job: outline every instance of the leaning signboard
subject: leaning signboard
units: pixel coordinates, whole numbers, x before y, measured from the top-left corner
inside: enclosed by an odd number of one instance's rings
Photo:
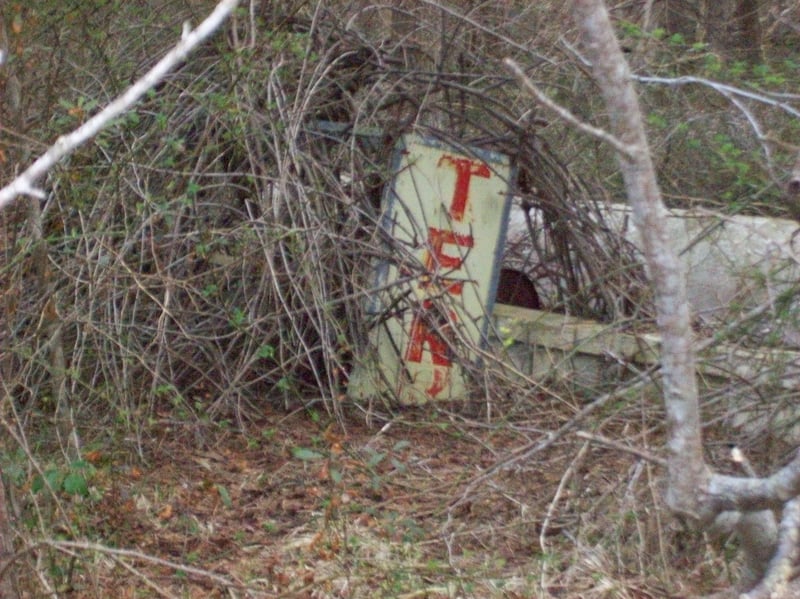
[[[401,141],[394,159],[395,176],[383,197],[381,227],[392,255],[375,266],[371,288],[372,292],[367,310],[371,323],[370,339],[371,353],[358,362],[348,387],[348,394],[356,399],[387,393],[402,404],[417,404],[434,399],[454,399],[463,397],[466,389],[463,366],[478,361],[476,349],[484,343],[496,289],[500,252],[503,246],[510,202],[509,192],[512,168],[509,158],[497,153],[471,148],[456,148],[435,140],[407,134]]]

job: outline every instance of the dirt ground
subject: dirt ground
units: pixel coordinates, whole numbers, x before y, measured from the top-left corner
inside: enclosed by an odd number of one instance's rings
[[[378,419],[368,426],[361,412],[337,420],[321,409],[267,410],[244,434],[232,426],[156,422],[143,445],[144,463],[130,452],[93,449],[85,455],[93,465],[90,499],[64,501],[65,507],[85,538],[65,538],[53,561],[65,572],[60,597],[290,597],[303,598],[610,597],[651,598],[688,596],[690,588],[725,586],[729,569],[699,541],[680,538],[661,503],[657,469],[634,455],[597,446],[579,438],[568,438],[546,453],[501,468],[489,478],[480,474],[543,435],[541,413],[528,422],[464,417],[437,407],[403,411],[388,421]],[[610,436],[615,426],[613,415],[602,433]],[[554,408],[548,415],[555,425],[560,417]],[[646,446],[646,430],[635,433]]]

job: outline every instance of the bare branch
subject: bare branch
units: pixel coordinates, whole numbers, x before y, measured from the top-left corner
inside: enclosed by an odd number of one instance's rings
[[[628,453],[657,465],[664,467],[667,465],[666,461],[659,457],[643,449],[635,447],[628,446],[608,438],[604,436],[591,433],[584,431],[576,431],[575,435],[580,438],[605,446],[620,452]]]
[[[633,75],[633,79],[639,83],[675,86],[695,84],[707,87],[722,95],[744,115],[762,146],[770,176],[775,179],[772,162],[772,155],[769,144],[773,143],[780,144],[779,140],[773,140],[769,134],[765,133],[750,109],[745,104],[742,100],[749,100],[765,104],[779,109],[794,117],[800,117],[800,111],[783,100],[800,100],[800,95],[765,92],[759,93],[705,78],[692,76],[684,76],[673,78],[650,76]],[[586,67],[591,67],[591,63],[566,41],[561,41]]]
[[[147,562],[210,580],[226,588],[242,588],[243,584],[211,571],[171,561],[134,550],[108,547],[104,545],[95,543],[78,541],[69,541],[43,540],[41,544],[72,555],[78,551],[96,552],[120,558]]]
[[[573,4],[574,17],[582,36],[587,57],[592,65],[592,72],[608,107],[613,135],[639,150],[632,156],[619,153],[619,162],[636,226],[642,232],[643,253],[655,293],[658,326],[662,339],[662,368],[669,440],[668,444],[669,504],[674,511],[705,520],[714,515],[709,513],[701,498],[710,474],[703,458],[694,353],[684,273],[666,223],[666,212],[657,183],[655,171],[649,151],[640,107],[630,71],[615,36],[606,8],[601,0],[575,0]]]
[[[541,91],[536,86],[514,60],[506,58],[504,62],[538,103],[553,112],[560,118],[577,129],[594,137],[610,145],[619,152],[632,159],[638,149],[636,147],[625,143],[606,131],[583,122],[568,110],[554,102]]]
[[[238,4],[239,0],[221,0],[212,13],[195,29],[184,33],[180,42],[169,52],[149,71],[120,96],[74,131],[58,138],[52,146],[44,154],[8,185],[0,189],[0,210],[20,195],[28,195],[40,199],[45,197],[45,192],[36,186],[36,182],[43,176],[59,161],[101,131],[113,120],[127,111],[149,90],[158,84],[164,77],[190,54],[198,45],[212,34],[230,14]]]
[[[480,22],[461,12],[435,0],[422,0],[423,4],[430,6],[463,22],[483,33],[498,39],[508,46],[518,50],[527,55],[532,55],[541,61],[550,64],[554,64],[553,60],[543,55],[532,53],[531,48],[525,44],[521,44],[512,38],[501,34],[496,30]]]
[[[706,86],[729,98],[738,97],[759,102],[782,110],[791,116],[800,117],[800,110],[782,101],[783,97],[779,95],[770,98],[771,94],[758,93],[704,78],[691,76],[684,76],[673,78],[650,76],[634,76],[635,80],[641,83],[654,83],[672,86],[695,84]],[[800,96],[791,96],[791,99],[800,99]]]
[[[483,471],[471,480],[458,500],[451,504],[450,509],[457,507],[466,501],[472,491],[480,484],[498,472],[520,462],[528,460],[533,456],[548,449],[585,421],[586,418],[613,400],[633,391],[646,387],[651,382],[651,378],[658,369],[658,365],[652,365],[635,376],[624,384],[601,396],[586,405],[569,420],[556,430],[551,432],[542,439],[538,439],[516,449],[507,457],[497,462]]]
[[[728,92],[723,93],[729,100],[745,117],[749,123],[762,147],[766,162],[767,170],[774,181],[776,178],[773,171],[772,153],[768,142],[767,137],[755,116],[744,103],[743,101]]]
[[[550,523],[553,517],[554,512],[563,495],[565,489],[583,461],[589,447],[589,443],[587,440],[581,447],[578,453],[562,476],[553,498],[550,502],[544,519],[542,522],[539,537],[539,546],[544,553],[548,551],[546,540]]]
[[[794,499],[786,503],[783,509],[783,514],[780,526],[778,547],[761,582],[748,593],[741,595],[742,599],[768,599],[774,597],[789,596],[786,592],[786,587],[793,573],[793,568],[800,552],[798,541],[800,537],[800,499]]]
[[[727,510],[753,511],[763,509],[781,509],[786,502],[800,494],[800,451],[794,459],[781,469],[768,477],[762,478],[744,478],[720,474],[715,474],[710,478],[708,489],[710,500],[714,505],[717,512]]]

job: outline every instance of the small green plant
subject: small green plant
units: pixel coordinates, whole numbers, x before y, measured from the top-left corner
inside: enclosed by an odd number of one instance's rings
[[[56,493],[63,493],[69,496],[89,497],[89,481],[95,472],[94,466],[84,460],[75,460],[65,467],[52,467],[45,470],[42,475],[36,475],[31,484],[31,491],[36,494],[48,489]]]
[[[231,312],[230,317],[230,323],[233,328],[238,329],[242,329],[248,320],[246,312],[239,307],[235,307]]]
[[[318,460],[322,459],[326,457],[325,455],[315,450],[309,448],[301,447],[292,447],[291,452],[294,458],[305,462]]]
[[[274,358],[276,351],[275,347],[269,344],[265,344],[260,346],[257,352],[257,357],[264,359],[270,359]]]

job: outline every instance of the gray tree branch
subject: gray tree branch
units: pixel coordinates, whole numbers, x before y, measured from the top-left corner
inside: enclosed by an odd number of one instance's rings
[[[548,98],[531,80],[514,60],[507,58],[503,61],[517,77],[530,94],[543,106],[554,113],[564,121],[584,132],[610,145],[620,153],[630,158],[634,156],[637,148],[628,146],[618,139],[604,130],[583,122],[568,110]]]
[[[593,74],[608,107],[611,121],[611,134],[628,147],[635,147],[635,152],[628,155],[617,153],[636,227],[642,232],[644,258],[654,288],[658,327],[662,338],[662,353],[661,360],[668,431],[668,503],[675,512],[703,521],[710,521],[714,514],[706,512],[701,498],[710,478],[710,472],[703,458],[694,355],[684,273],[666,226],[666,212],[657,183],[646,137],[637,95],[633,86],[630,71],[615,36],[605,6],[601,0],[574,0],[573,12]]]
[[[749,511],[763,509],[781,509],[786,502],[800,495],[800,452],[798,452],[790,463],[770,476],[763,478],[757,478],[749,477],[745,478],[719,474],[715,474],[711,477],[707,488],[708,500],[711,509],[716,513],[727,510]]]
[[[713,474],[703,458],[698,396],[689,310],[682,267],[666,226],[666,214],[650,155],[637,96],[629,68],[618,43],[602,0],[573,0],[573,12],[594,77],[607,105],[610,118],[610,136],[632,151],[624,152],[614,143],[636,227],[642,232],[643,254],[655,296],[658,328],[662,338],[661,370],[664,378],[664,399],[667,415],[667,460],[668,482],[667,501],[673,511],[698,527],[709,525],[723,512],[739,511],[742,515],[734,520],[734,527],[741,539],[747,571],[743,583],[751,592],[745,595],[748,599],[771,596],[786,587],[798,557],[797,543],[800,514],[797,497],[800,487],[800,455],[773,476],[762,479],[752,476],[741,478]],[[783,518],[777,535],[771,509],[783,509]]]
[[[798,558],[800,534],[800,499],[791,499],[784,507],[780,526],[778,547],[771,559],[761,581],[747,593],[741,595],[741,599],[769,599],[781,597],[795,597],[796,595],[787,588],[793,574],[794,566]]]

